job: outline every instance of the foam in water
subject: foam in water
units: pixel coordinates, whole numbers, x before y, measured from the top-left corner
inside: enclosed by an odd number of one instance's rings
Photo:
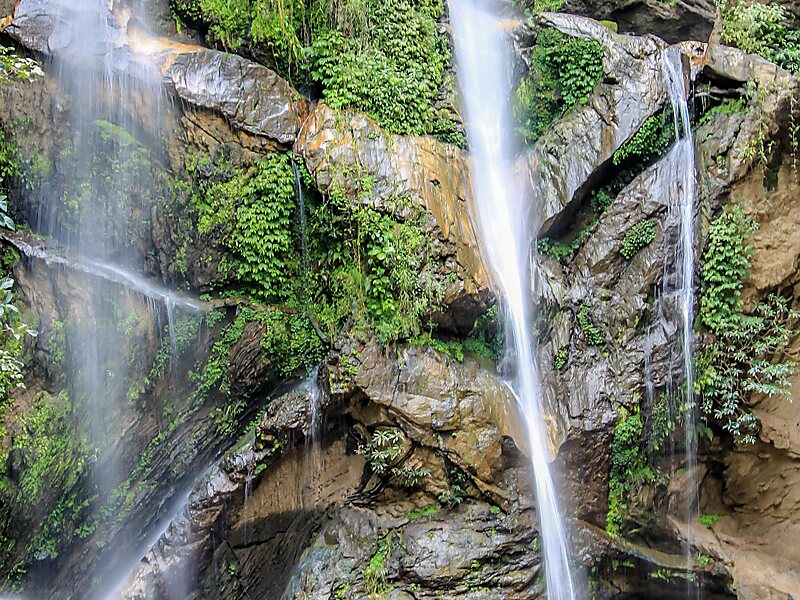
[[[516,380],[513,386],[526,421],[534,475],[545,565],[548,597],[552,600],[575,599],[576,592],[570,570],[567,543],[554,485],[549,469],[540,386],[535,355],[531,309],[531,251],[533,240],[530,221],[531,205],[518,188],[513,166],[515,156],[510,119],[509,99],[512,95],[510,69],[512,46],[499,17],[489,12],[486,4],[477,0],[449,0],[454,36],[456,61],[472,161],[471,170],[474,210],[484,256],[507,305],[516,358]]]

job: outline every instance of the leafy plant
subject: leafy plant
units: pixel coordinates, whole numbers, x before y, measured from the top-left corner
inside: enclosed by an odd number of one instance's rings
[[[559,371],[563,370],[567,363],[569,355],[569,346],[563,346],[558,350],[554,356],[553,365],[556,371]]]
[[[757,230],[757,224],[745,214],[740,205],[729,205],[710,227],[707,247],[704,254],[703,285],[700,306],[700,319],[710,333],[697,358],[696,390],[701,396],[701,408],[705,418],[715,420],[738,441],[753,444],[758,427],[757,419],[748,409],[749,395],[756,394],[776,397],[789,396],[790,378],[796,366],[793,360],[776,361],[775,356],[785,349],[797,331],[796,323],[800,313],[789,307],[787,300],[774,294],[756,305],[751,314],[744,314],[741,296],[741,291],[751,266],[752,247],[745,240]]]
[[[654,158],[663,155],[674,138],[674,128],[671,110],[663,110],[646,119],[638,131],[613,154],[612,161],[614,165],[619,165],[630,159],[634,159],[642,165]]]
[[[800,32],[789,27],[790,15],[782,5],[776,2],[740,2],[724,1],[722,13],[723,17],[721,35],[724,43],[736,46],[749,53],[758,54],[796,75],[800,72]]]
[[[431,131],[436,117],[433,104],[450,58],[447,46],[437,30],[434,15],[441,14],[441,2],[433,2],[434,11],[422,10],[416,3],[409,0],[369,1],[364,34],[351,38],[337,30],[322,30],[307,50],[312,79],[321,85],[326,103],[335,108],[354,107],[367,113],[393,133],[423,134]]]
[[[656,229],[654,221],[644,220],[631,227],[626,233],[624,237],[619,251],[626,260],[631,260],[637,252],[651,243],[655,238]]]
[[[245,285],[249,294],[266,302],[287,301],[292,289],[290,278],[292,261],[296,258],[293,248],[292,218],[296,203],[295,179],[289,155],[273,153],[260,160],[251,171],[236,170],[230,179],[200,185],[194,201],[199,218],[197,228],[200,234],[215,233],[233,254],[232,260],[223,264],[222,269],[232,268],[238,280]]]
[[[381,429],[374,431],[369,441],[359,446],[356,453],[364,456],[373,472],[380,474],[387,473],[393,461],[399,456],[403,449],[403,443],[404,437],[402,432],[398,429]]]
[[[496,305],[488,309],[484,314],[477,318],[473,327],[464,343],[464,349],[473,355],[491,359],[496,361],[500,359],[504,350],[504,335],[503,328],[499,321],[499,313],[498,306]]]
[[[564,115],[574,107],[587,102],[594,89],[603,76],[603,49],[597,41],[570,37],[553,28],[546,28],[538,33],[531,56],[532,71],[519,83],[514,96],[513,113],[519,133],[527,140],[532,142],[539,138],[554,120]]]
[[[445,39],[436,26],[443,13],[443,2],[437,0],[264,0],[171,0],[172,7],[180,21],[200,25],[207,29],[211,39],[227,50],[240,52],[256,58],[303,88],[316,86],[327,103],[335,108],[353,108],[364,111],[393,133],[435,133],[451,142],[464,143],[450,114],[444,115],[434,109],[435,101],[444,82],[445,70],[450,61],[450,53]]]
[[[591,315],[591,311],[589,307],[584,305],[579,310],[577,316],[579,326],[586,342],[590,346],[600,346],[604,345],[604,338],[602,333],[594,323]]]
[[[609,481],[609,494],[606,530],[613,536],[620,535],[624,511],[628,510],[630,493],[644,483],[656,481],[656,473],[649,464],[641,445],[641,440],[644,429],[644,423],[637,407],[632,413],[623,408],[620,411],[620,419],[615,428],[611,449],[612,463]]]
[[[5,46],[0,46],[0,84],[8,83],[14,79],[23,80],[33,80],[44,75],[40,65],[33,59],[22,57],[15,53],[13,49]]]
[[[391,587],[387,582],[387,578],[389,574],[388,562],[391,558],[393,552],[400,539],[400,534],[395,530],[391,530],[377,542],[377,549],[371,558],[363,573],[364,584],[366,593],[372,597],[376,595],[381,595],[391,591]]]
[[[423,518],[432,516],[438,513],[440,507],[435,503],[433,503],[421,508],[416,508],[410,511],[406,515],[407,519],[411,521],[417,520]]]
[[[744,114],[748,112],[749,108],[746,97],[740,97],[738,98],[728,98],[721,103],[710,108],[703,114],[699,121],[700,126],[710,123],[713,119],[715,115],[720,114],[730,116],[736,114]]]

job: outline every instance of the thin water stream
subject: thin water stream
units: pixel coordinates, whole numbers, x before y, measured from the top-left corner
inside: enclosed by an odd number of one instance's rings
[[[449,0],[454,36],[455,52],[471,158],[471,172],[475,219],[479,230],[482,251],[507,306],[516,360],[516,376],[513,386],[526,421],[535,485],[547,584],[547,593],[550,600],[571,600],[577,597],[570,566],[567,540],[554,484],[550,471],[541,393],[535,351],[534,325],[532,320],[531,253],[534,233],[531,224],[533,206],[517,187],[513,166],[515,155],[510,116],[512,45],[499,16],[489,12],[488,3],[477,0]]]
[[[692,569],[694,562],[692,551],[694,513],[697,503],[699,491],[696,479],[697,455],[697,441],[696,426],[697,408],[694,398],[693,322],[694,296],[694,212],[696,179],[695,170],[694,144],[688,104],[686,83],[680,50],[676,47],[669,47],[662,54],[663,75],[673,112],[676,143],[671,153],[671,195],[670,210],[677,212],[680,225],[680,240],[676,247],[674,266],[678,308],[681,331],[680,346],[684,383],[681,394],[676,394],[681,406],[675,407],[684,417],[684,442],[687,494],[688,500],[684,509],[686,525],[686,559],[687,571]],[[697,596],[698,588],[689,581],[689,597]]]

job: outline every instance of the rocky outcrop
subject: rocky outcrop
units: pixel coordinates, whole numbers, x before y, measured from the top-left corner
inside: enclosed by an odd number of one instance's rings
[[[718,85],[726,80],[735,86],[751,80],[759,92],[748,96],[748,111],[729,115],[717,114],[698,130],[698,155],[703,164],[701,181],[710,201],[740,202],[761,227],[751,240],[754,250],[751,275],[743,294],[750,306],[773,291],[791,298],[793,306],[797,306],[797,270],[800,253],[795,227],[798,203],[796,152],[792,129],[800,93],[799,81],[770,63],[729,48],[714,47],[704,72]],[[754,397],[748,402],[761,424],[757,444],[722,448],[709,457],[712,469],[704,482],[701,504],[703,514],[718,515],[719,521],[701,532],[702,543],[730,564],[739,598],[784,598],[800,596],[800,575],[795,540],[800,530],[797,514],[800,459],[800,438],[796,436],[800,377],[792,377],[792,399]],[[795,354],[799,342],[793,341],[783,357],[774,357],[781,361]]]
[[[553,124],[543,137],[527,152],[526,165],[519,168],[525,174],[530,196],[536,198],[539,211],[540,227],[544,233],[553,228],[560,229],[571,219],[588,190],[597,180],[599,170],[610,160],[614,152],[637,132],[646,118],[657,112],[666,99],[660,60],[664,45],[658,38],[617,35],[596,21],[562,14],[545,14],[530,21],[518,29],[516,34],[524,58],[535,32],[542,27],[553,27],[569,35],[597,40],[603,48],[605,80],[600,83],[587,104],[577,106]]]
[[[638,35],[654,34],[671,43],[687,40],[706,41],[710,35],[715,17],[715,3],[711,0],[678,0],[674,2],[662,2],[658,0],[621,0],[608,2],[600,0],[567,0],[562,10],[616,23],[621,33],[632,33]]]
[[[358,353],[345,351],[351,362],[332,364],[302,386],[274,400],[259,424],[254,440],[229,455],[196,485],[184,509],[142,562],[132,579],[125,598],[166,598],[177,582],[190,584],[179,595],[198,593],[201,597],[244,598],[255,593],[274,598],[359,597],[380,590],[398,597],[461,597],[480,590],[489,597],[522,598],[538,597],[536,557],[527,547],[535,542],[529,493],[517,455],[500,429],[506,425],[509,393],[502,383],[472,359],[460,364],[430,349],[401,348],[396,356],[388,356],[374,346],[366,346]],[[389,462],[397,468],[426,469],[412,484],[395,470],[376,471],[368,452],[358,450],[351,437],[358,435],[362,449],[376,432],[402,431],[404,451]],[[453,500],[439,507],[435,500],[447,492]],[[328,380],[334,383],[333,394],[327,390]],[[193,573],[187,580],[178,573]],[[496,497],[502,509],[491,502]]]
[[[178,97],[194,106],[215,111],[225,117],[235,129],[240,129],[248,133],[274,140],[280,144],[291,145],[307,115],[307,101],[272,70],[234,55],[212,50],[198,50],[178,55],[167,68],[164,74],[167,84]]]
[[[342,114],[318,102],[314,107],[296,142],[295,152],[302,157],[318,188],[323,194],[339,189],[358,201],[368,202],[380,209],[387,210],[406,201],[430,213],[429,232],[435,241],[435,247],[442,260],[440,270],[458,276],[445,290],[444,302],[451,310],[434,318],[449,329],[465,332],[469,330],[475,318],[487,308],[491,299],[488,276],[482,264],[476,234],[470,221],[468,161],[460,149],[437,142],[431,138],[391,135],[380,128],[369,118],[361,114]]]

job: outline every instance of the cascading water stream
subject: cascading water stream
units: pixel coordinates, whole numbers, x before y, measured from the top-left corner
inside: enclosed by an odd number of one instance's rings
[[[508,106],[511,95],[510,59],[512,46],[499,17],[487,11],[487,3],[480,0],[449,0],[458,73],[472,158],[471,171],[474,207],[483,252],[507,305],[516,358],[516,380],[513,386],[526,421],[534,476],[544,555],[548,597],[552,600],[574,599],[577,595],[570,570],[566,536],[549,467],[540,387],[534,350],[535,344],[531,311],[531,251],[533,240],[530,221],[531,206],[515,186],[516,177],[513,166],[515,156]]]
[[[694,397],[693,328],[694,286],[694,226],[695,170],[694,147],[687,97],[686,83],[680,50],[676,47],[669,47],[663,52],[662,61],[663,77],[673,110],[676,143],[671,153],[672,165],[671,174],[670,209],[677,212],[680,224],[680,238],[674,263],[677,307],[680,317],[682,366],[684,379],[683,394],[676,397],[683,399],[681,409],[684,416],[684,432],[686,483],[691,493],[686,495],[689,499],[685,508],[686,530],[686,553],[687,571],[693,567],[692,544],[693,540],[692,529],[693,514],[699,493],[695,474],[697,463],[696,415],[697,409]],[[690,597],[697,588],[689,582]]]
[[[80,313],[69,315],[64,366],[76,430],[73,436],[85,440],[92,467],[87,468],[87,495],[91,495],[91,518],[102,524],[114,505],[136,459],[125,434],[136,417],[134,401],[145,362],[141,352],[154,353],[165,324],[173,357],[177,353],[176,312],[205,313],[204,305],[153,283],[138,274],[144,265],[149,237],[145,227],[150,217],[158,163],[162,163],[159,125],[164,97],[158,69],[132,50],[126,39],[127,22],[134,18],[127,3],[104,0],[46,0],[34,8],[56,23],[47,42],[53,58],[49,71],[64,95],[70,134],[63,139],[64,181],[57,187],[44,186],[35,192],[27,220],[37,234],[55,238],[70,258],[49,255],[44,249],[31,245],[24,251],[48,264],[62,265],[90,275],[80,280],[88,301]],[[152,533],[132,518],[123,526],[108,525],[111,535],[92,562],[80,597],[104,598],[114,588],[121,569],[132,560],[138,560],[141,542]],[[165,489],[158,516],[177,490]],[[18,247],[26,242],[11,240]],[[136,115],[147,115],[147,122]]]

